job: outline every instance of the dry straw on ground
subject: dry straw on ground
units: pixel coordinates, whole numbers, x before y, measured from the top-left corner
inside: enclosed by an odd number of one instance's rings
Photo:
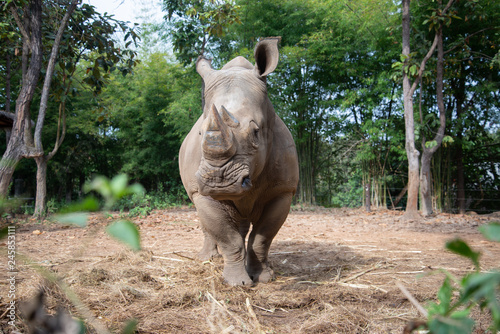
[[[153,212],[149,217],[135,220],[141,231],[143,251],[135,253],[108,237],[103,231],[106,221],[96,215],[85,229],[65,228],[49,223],[37,224],[28,221],[20,224],[17,233],[19,251],[33,262],[19,261],[18,296],[25,300],[35,295],[40,288],[46,292],[48,310],[54,313],[58,306],[66,307],[75,317],[83,316],[57,284],[49,283],[35,267],[42,267],[52,272],[76,294],[98,323],[117,333],[128,320],[134,318],[138,320],[138,333],[402,333],[404,326],[412,320],[424,318],[397,286],[399,281],[421,305],[435,297],[444,276],[435,273],[435,269],[445,268],[458,276],[471,269],[470,263],[442,250],[444,242],[457,234],[483,253],[483,271],[499,265],[500,250],[497,244],[485,241],[476,228],[496,218],[489,216],[440,215],[412,222],[399,222],[399,213],[385,210],[367,214],[359,210],[338,209],[292,212],[271,248],[270,261],[277,275],[276,281],[251,287],[229,287],[222,282],[222,259],[202,263],[194,259],[202,241],[202,233],[199,228],[195,211],[186,209]],[[0,310],[6,308],[6,284],[0,283]],[[488,325],[478,311],[475,315],[478,325],[477,334]],[[87,322],[91,333],[99,332],[94,323]],[[3,317],[0,327],[4,332],[8,327]],[[17,323],[24,329],[20,319]]]

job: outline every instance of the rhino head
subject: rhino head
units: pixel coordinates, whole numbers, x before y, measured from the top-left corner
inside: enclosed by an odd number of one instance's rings
[[[256,64],[252,65],[249,61],[242,57],[238,57],[230,61],[220,70],[214,70],[209,60],[201,58],[197,61],[196,67],[204,82],[204,93],[203,122],[199,134],[201,138],[202,157],[196,176],[200,194],[212,197],[219,200],[238,198],[253,190],[258,184],[260,175],[266,164],[273,142],[273,128],[276,115],[267,94],[266,81],[266,76],[276,68],[279,56],[277,45],[279,40],[275,38],[269,38],[258,43],[254,53]]]

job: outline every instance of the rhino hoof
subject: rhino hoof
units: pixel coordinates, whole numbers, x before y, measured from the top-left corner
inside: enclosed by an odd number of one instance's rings
[[[271,268],[267,267],[268,268],[264,268],[259,274],[255,273],[252,275],[250,275],[255,283],[267,283],[273,280],[274,280],[274,272]]]
[[[240,268],[228,268],[226,267],[223,274],[224,280],[226,283],[232,286],[242,286],[240,285],[249,286],[254,284],[254,283],[243,267],[243,271],[242,272]]]

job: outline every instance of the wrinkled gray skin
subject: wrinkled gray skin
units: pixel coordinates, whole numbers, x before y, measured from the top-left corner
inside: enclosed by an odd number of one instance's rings
[[[273,239],[287,217],[298,182],[298,164],[296,150],[291,134],[282,121],[275,113],[267,95],[266,76],[274,70],[278,62],[278,40],[270,38],[258,43],[255,50],[255,67],[243,57],[238,57],[229,62],[220,70],[213,70],[208,60],[200,58],[197,63],[197,70],[204,80],[204,111],[182,144],[179,155],[180,172],[185,189],[196,207],[205,236],[204,245],[198,256],[205,261],[221,253],[224,259],[224,280],[231,285],[249,285],[255,282],[267,282],[273,278],[273,272],[268,263],[268,251]],[[245,250],[245,240],[251,225],[252,229]]]

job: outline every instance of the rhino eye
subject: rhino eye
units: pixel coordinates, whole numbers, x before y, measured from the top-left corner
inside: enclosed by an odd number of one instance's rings
[[[259,134],[260,130],[256,123],[252,121],[250,124],[250,130],[251,128],[250,137],[251,144],[255,147],[258,147],[259,143]]]

